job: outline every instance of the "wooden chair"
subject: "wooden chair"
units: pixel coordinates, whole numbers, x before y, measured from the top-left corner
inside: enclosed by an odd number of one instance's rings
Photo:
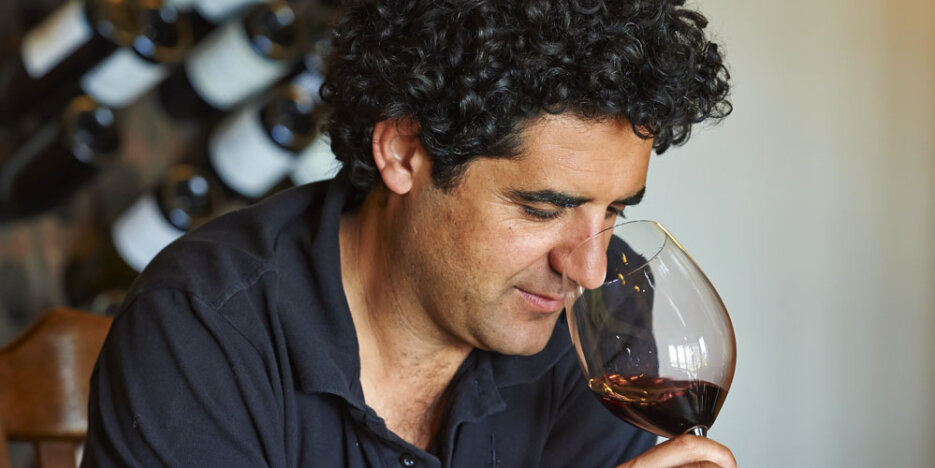
[[[31,442],[35,447],[36,463],[39,468],[75,467],[75,451],[84,438],[87,430],[87,407],[90,375],[111,323],[112,319],[62,307],[48,310],[37,323],[19,338],[0,350],[0,436],[5,429],[7,437],[0,437],[0,468],[9,460],[4,452],[6,439]]]
[[[6,435],[1,425],[0,427],[0,468],[10,468],[10,461],[8,452],[7,448]]]

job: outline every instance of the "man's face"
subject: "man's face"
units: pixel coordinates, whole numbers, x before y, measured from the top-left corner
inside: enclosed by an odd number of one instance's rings
[[[612,226],[627,202],[637,201],[645,182],[652,141],[638,138],[626,121],[586,122],[567,115],[542,117],[523,132],[523,153],[517,158],[479,158],[471,162],[456,186],[446,193],[433,185],[426,167],[417,175],[401,216],[393,250],[406,275],[405,281],[433,325],[446,340],[507,354],[534,354],[544,349],[563,306],[561,300],[562,260],[571,249],[594,232]]]

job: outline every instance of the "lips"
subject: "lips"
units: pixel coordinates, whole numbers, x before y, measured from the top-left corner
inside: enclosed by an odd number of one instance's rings
[[[528,291],[520,288],[517,288],[520,294],[527,303],[534,309],[540,312],[547,313],[552,313],[559,312],[564,305],[562,300],[559,296]]]

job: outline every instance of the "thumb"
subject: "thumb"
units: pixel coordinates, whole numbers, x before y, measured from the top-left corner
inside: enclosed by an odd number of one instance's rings
[[[662,468],[690,466],[717,466],[723,468],[737,468],[736,461],[728,448],[708,438],[691,435],[681,435],[651,448],[636,458],[616,468]]]

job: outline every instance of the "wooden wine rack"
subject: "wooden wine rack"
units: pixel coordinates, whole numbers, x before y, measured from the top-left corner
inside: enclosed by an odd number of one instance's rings
[[[122,149],[120,160],[105,169],[60,208],[29,219],[0,223],[0,345],[7,343],[38,319],[38,314],[48,307],[66,304],[62,276],[67,260],[80,250],[92,248],[105,227],[142,192],[150,189],[163,169],[182,158],[202,129],[180,126],[170,120],[161,110],[154,93],[150,93],[134,104],[118,113],[121,124]]]

